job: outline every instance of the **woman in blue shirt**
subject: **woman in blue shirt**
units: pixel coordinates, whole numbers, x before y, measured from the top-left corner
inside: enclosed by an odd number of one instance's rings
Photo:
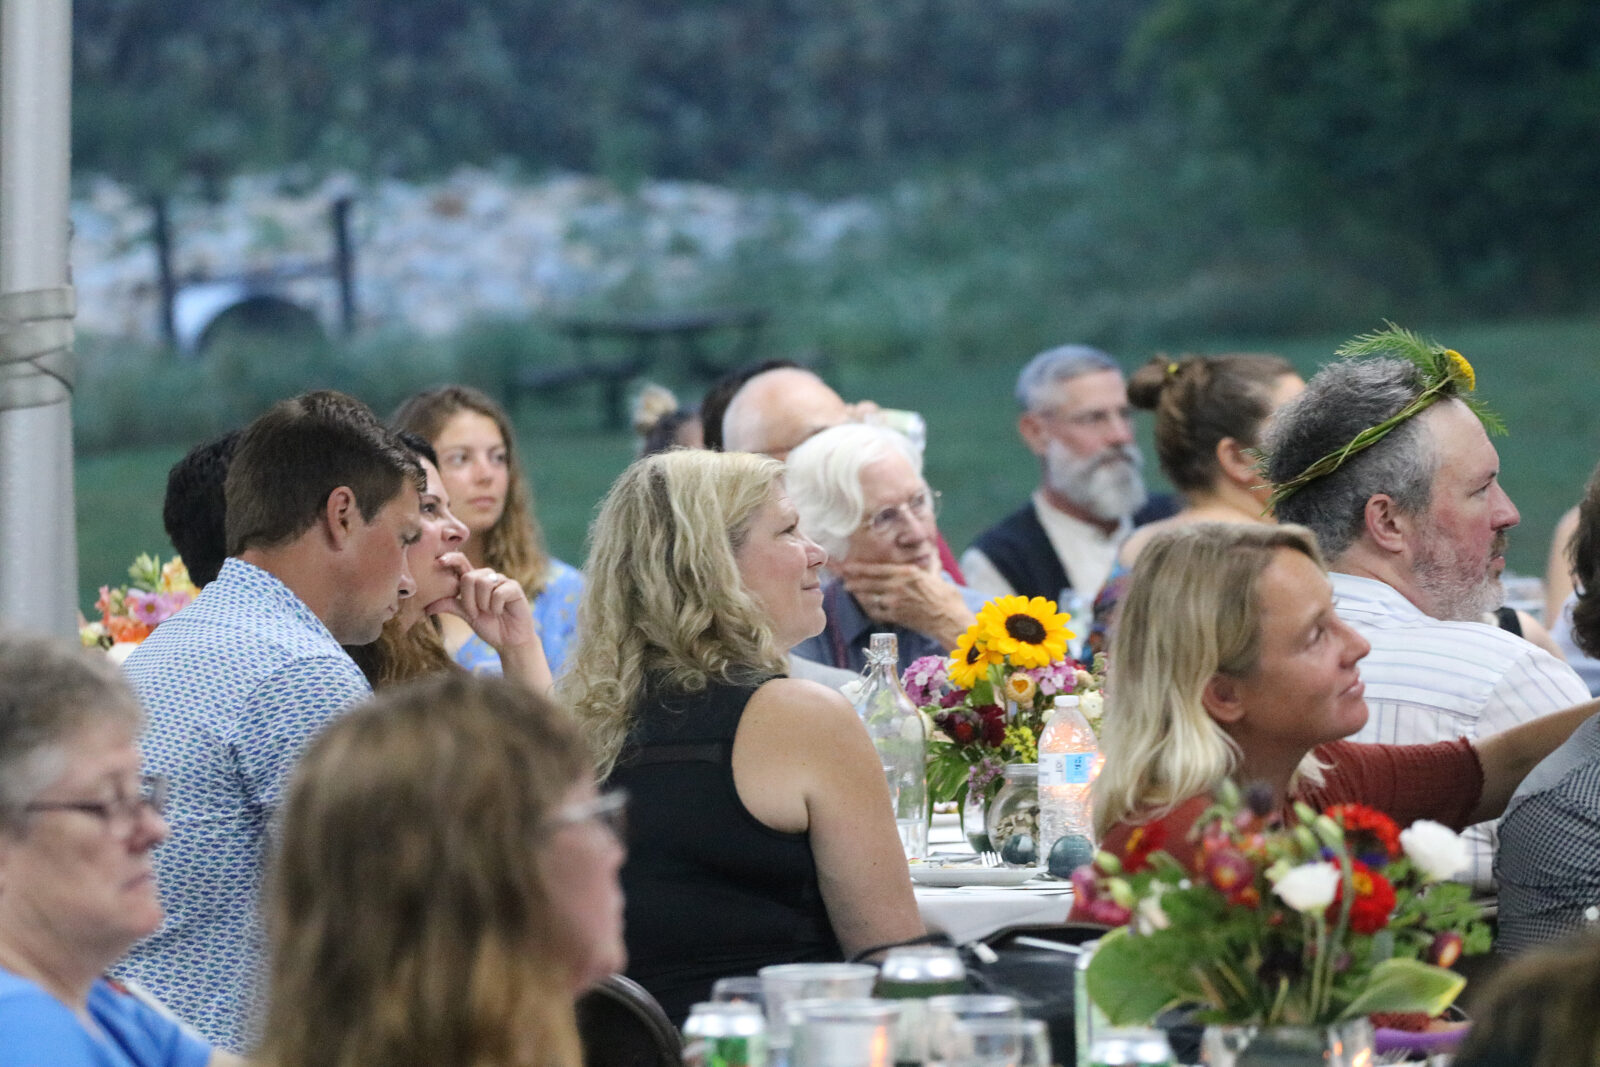
[[[150,853],[166,839],[165,781],[143,777],[137,740],[143,713],[117,670],[105,658],[50,638],[0,636],[0,1067],[199,1067],[242,1062],[209,1046],[102,976],[136,940],[154,931],[163,918]]]
[[[411,397],[397,412],[392,423],[426,438],[438,455],[440,472],[454,512],[471,533],[464,550],[473,568],[491,568],[520,582],[528,595],[536,628],[552,673],[560,676],[576,627],[577,604],[582,592],[582,576],[576,569],[548,554],[532,505],[532,496],[517,457],[514,431],[506,414],[491,398],[475,389],[451,385],[428,390]],[[500,673],[499,655],[461,619],[446,617],[441,620],[445,644],[459,664],[475,672]]]

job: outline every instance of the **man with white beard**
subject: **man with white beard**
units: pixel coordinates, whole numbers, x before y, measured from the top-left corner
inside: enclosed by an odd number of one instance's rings
[[[1149,500],[1141,476],[1142,458],[1135,444],[1125,381],[1118,365],[1105,352],[1079,344],[1053,348],[1034,357],[1019,374],[1015,393],[1022,411],[1018,421],[1019,434],[1041,463],[1041,481],[1028,503],[978,536],[960,561],[969,587],[988,595],[1046,596],[1077,615],[1086,608],[1111,572],[1118,545],[1135,526],[1172,514],[1177,508],[1168,495]]]

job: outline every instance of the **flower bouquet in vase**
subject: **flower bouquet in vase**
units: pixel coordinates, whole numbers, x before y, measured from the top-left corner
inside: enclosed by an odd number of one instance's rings
[[[1087,916],[1121,927],[1102,939],[1087,971],[1088,994],[1114,1025],[1145,1025],[1170,1008],[1190,1006],[1207,1026],[1204,1045],[1211,1064],[1371,1063],[1371,1015],[1410,1030],[1423,1027],[1452,1003],[1466,979],[1446,968],[1464,953],[1487,951],[1490,937],[1467,886],[1449,882],[1467,863],[1467,849],[1455,833],[1436,823],[1420,821],[1403,831],[1387,816],[1363,805],[1342,804],[1320,812],[1296,803],[1294,825],[1286,825],[1275,815],[1270,790],[1255,787],[1245,795],[1226,782],[1193,829],[1194,870],[1186,869],[1164,850],[1159,823],[1135,834],[1120,857],[1103,851],[1074,874],[1074,888]]]
[[[1098,722],[1101,682],[1067,655],[1069,616],[1058,612],[1053,600],[1008,595],[987,602],[948,658],[931,656],[913,661],[901,679],[909,696],[931,720],[934,730],[928,745],[928,791],[932,802],[955,802],[968,828],[968,810],[986,808],[1004,784],[1007,766],[1036,764],[1039,737],[1057,695],[1079,693],[1085,713]],[[1037,841],[1037,798],[1009,809],[994,846],[1025,833]],[[978,839],[979,831],[969,827],[968,836],[980,851],[992,842]]]
[[[100,620],[82,623],[78,631],[83,646],[102,648],[119,663],[161,623],[192,601],[198,593],[181,558],[174,556],[164,564],[153,554],[141,554],[127,570],[132,584],[117,587],[101,586],[95,607],[101,614]]]

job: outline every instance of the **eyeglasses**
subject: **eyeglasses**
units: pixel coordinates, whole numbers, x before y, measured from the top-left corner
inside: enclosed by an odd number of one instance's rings
[[[23,811],[29,813],[56,811],[75,811],[93,815],[100,819],[117,838],[124,840],[131,836],[143,812],[147,809],[159,816],[165,814],[169,792],[169,782],[163,775],[141,776],[139,792],[134,796],[120,796],[107,801],[66,801],[36,802],[25,805]]]
[[[627,821],[626,812],[629,796],[625,789],[618,788],[603,793],[592,800],[566,807],[558,811],[546,821],[546,826],[551,832],[591,820],[597,820],[610,831],[619,843],[627,843]]]
[[[942,493],[924,487],[901,504],[884,508],[863,521],[861,528],[877,538],[886,539],[899,527],[910,524],[913,519],[924,523],[933,521],[938,512]]]

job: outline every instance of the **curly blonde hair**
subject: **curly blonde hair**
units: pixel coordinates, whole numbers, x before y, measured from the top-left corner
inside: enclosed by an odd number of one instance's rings
[[[700,692],[713,680],[737,684],[786,671],[785,650],[778,647],[768,616],[743,585],[736,558],[756,513],[772,498],[782,479],[784,464],[757,454],[678,450],[645,457],[630,465],[609,491],[590,530],[584,594],[579,607],[576,649],[557,691],[582,721],[603,778],[613,769],[634,722],[647,684],[668,693]]]
[[[1262,635],[1257,589],[1261,576],[1280,548],[1300,552],[1325,569],[1314,535],[1304,527],[1196,522],[1154,536],[1136,560],[1110,649],[1107,697],[1100,747],[1106,763],[1092,790],[1095,830],[1100,837],[1120,821],[1158,818],[1188,799],[1214,791],[1238,766],[1242,756],[1237,745],[1201,704],[1203,691],[1214,674],[1249,675],[1259,662]],[[1308,753],[1296,773],[1296,780],[1320,785],[1322,766]]]
[[[547,585],[551,569],[542,529],[534,513],[534,500],[518,455],[514,429],[506,412],[485,393],[462,385],[445,385],[426,390],[405,401],[390,420],[395,427],[417,433],[431,443],[435,442],[447,422],[461,411],[472,411],[495,422],[506,450],[508,489],[501,517],[490,529],[473,537],[481,542],[485,564],[519,582],[533,601]]]

